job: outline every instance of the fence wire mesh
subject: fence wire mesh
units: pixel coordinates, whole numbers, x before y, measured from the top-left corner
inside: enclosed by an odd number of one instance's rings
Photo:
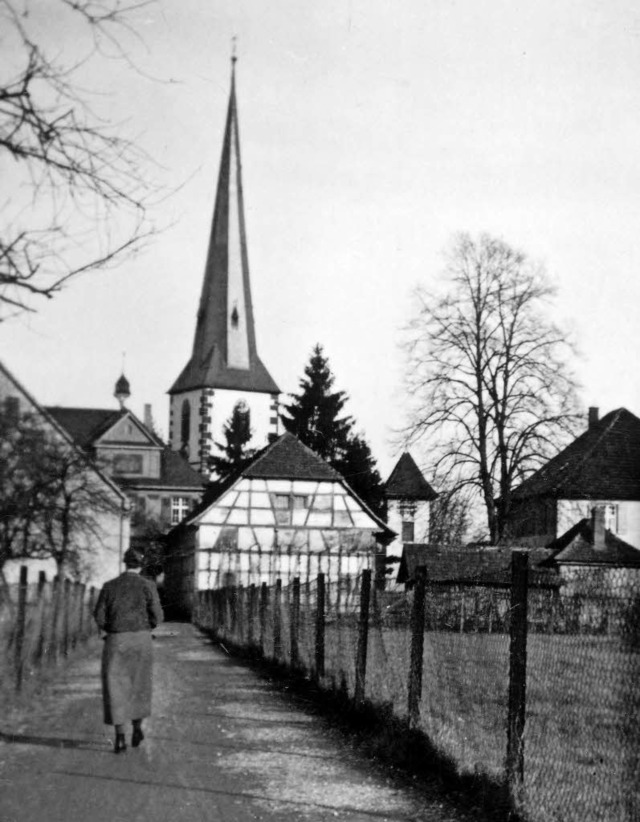
[[[410,712],[412,627],[415,592],[372,591],[366,622],[366,676],[362,670],[363,625],[360,612],[363,581],[366,571],[325,582],[320,577],[257,585],[252,589],[220,589],[200,596],[196,620],[225,638],[315,678],[322,686],[343,689],[357,698],[359,677],[363,678],[363,698],[420,729],[459,772],[505,781],[507,771],[507,730],[509,711],[512,605],[510,585],[426,583],[421,678],[417,716]],[[591,573],[548,587],[532,585],[527,592],[525,725],[522,739],[523,777],[515,798],[523,817],[534,822],[578,822],[586,819],[607,822],[636,822],[640,817],[640,579],[622,570],[603,579]]]

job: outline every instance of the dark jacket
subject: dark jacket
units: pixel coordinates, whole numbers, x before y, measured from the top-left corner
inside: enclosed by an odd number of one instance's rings
[[[118,577],[105,583],[100,593],[94,612],[94,617],[100,629],[108,633],[116,633],[151,630],[163,621],[163,613],[155,583],[135,573],[127,571]]]

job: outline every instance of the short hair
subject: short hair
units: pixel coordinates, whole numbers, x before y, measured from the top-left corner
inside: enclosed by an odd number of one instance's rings
[[[138,568],[142,567],[143,561],[143,554],[137,550],[133,548],[129,548],[124,554],[123,559],[124,563],[127,568]]]

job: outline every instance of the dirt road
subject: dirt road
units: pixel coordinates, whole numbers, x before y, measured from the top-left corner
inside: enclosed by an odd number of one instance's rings
[[[154,715],[145,725],[146,739],[141,747],[116,756],[112,750],[112,728],[102,726],[98,644],[93,655],[75,661],[53,681],[47,693],[29,713],[16,713],[0,720],[0,822],[193,822],[220,820],[227,822],[290,821],[321,822],[339,819],[346,822],[418,820],[427,822],[468,822],[471,817],[439,796],[431,799],[398,782],[351,751],[338,734],[332,734],[323,720],[247,667],[224,654],[188,624],[164,624],[155,643]]]

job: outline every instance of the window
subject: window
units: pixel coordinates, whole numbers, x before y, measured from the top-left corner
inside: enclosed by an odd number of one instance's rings
[[[402,542],[407,542],[411,543],[415,541],[415,523],[412,521],[402,521],[402,530],[401,534]]]
[[[190,436],[191,422],[191,411],[189,401],[185,399],[182,404],[181,417],[181,452],[188,456],[188,452]]]
[[[614,533],[618,533],[618,506],[615,504],[608,504],[605,506],[604,519],[605,528]]]
[[[290,525],[292,521],[292,510],[298,510],[309,508],[309,497],[305,495],[291,494],[273,494],[272,496],[277,525]]]
[[[171,524],[175,525],[181,522],[184,517],[189,513],[190,507],[190,499],[186,497],[173,497],[171,500]]]
[[[142,474],[143,470],[143,459],[141,454],[130,454],[124,453],[115,455],[113,462],[113,472],[116,474]]]

